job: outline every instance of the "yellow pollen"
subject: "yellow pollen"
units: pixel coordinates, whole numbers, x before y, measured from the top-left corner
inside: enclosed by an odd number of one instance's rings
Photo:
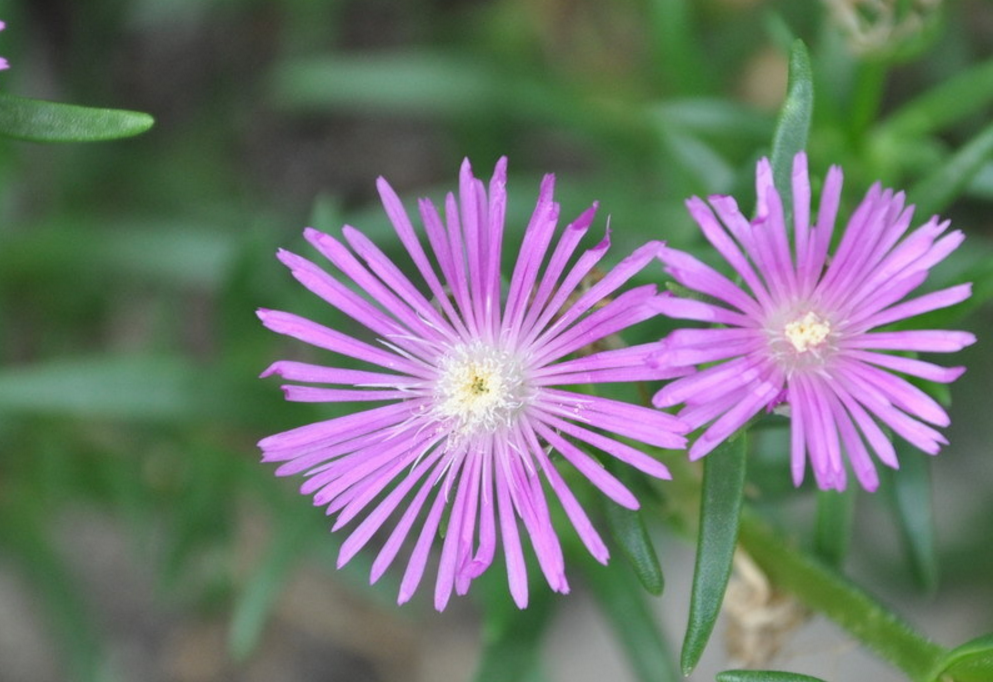
[[[784,336],[793,346],[797,352],[802,353],[820,346],[826,339],[831,331],[830,323],[813,312],[808,312],[804,316],[785,325]]]
[[[453,437],[457,438],[494,430],[507,424],[525,400],[527,392],[520,362],[508,352],[476,343],[454,348],[439,364],[439,374],[435,384],[435,401],[433,412],[440,421],[445,422]]]

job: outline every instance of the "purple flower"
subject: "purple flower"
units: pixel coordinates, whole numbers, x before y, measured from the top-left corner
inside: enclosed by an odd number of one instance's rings
[[[793,243],[791,247],[781,199],[774,188],[770,163],[763,158],[757,166],[757,217],[749,223],[730,196],[712,196],[708,204],[694,196],[686,205],[706,237],[744,282],[741,287],[687,253],[663,246],[658,255],[678,284],[710,297],[712,302],[669,296],[656,298],[656,309],[671,317],[709,322],[720,326],[707,329],[680,329],[667,336],[649,362],[656,368],[674,370],[702,365],[707,367],[666,385],[652,401],[660,408],[683,404],[679,417],[695,428],[709,424],[690,449],[691,460],[704,456],[759,412],[777,406],[791,417],[791,467],[795,485],[802,481],[808,455],[817,484],[822,489],[845,489],[846,479],[843,451],[863,488],[875,491],[879,482],[869,449],[888,467],[899,467],[893,447],[881,424],[931,455],[948,441],[930,425],[947,426],[950,418],[934,399],[892,371],[936,382],[950,383],[963,373],[963,367],[946,368],[915,358],[880,351],[952,353],[976,341],[968,332],[938,330],[876,331],[895,322],[960,302],[970,296],[971,285],[963,284],[907,300],[902,300],[925,280],[929,270],[963,242],[961,231],[942,235],[950,223],[934,217],[904,237],[912,220],[913,206],[904,206],[904,194],[874,185],[850,218],[833,257],[827,256],[841,196],[842,172],[835,166],[828,172],[815,224],[810,223],[810,187],[805,154],[794,157],[792,186],[794,200]]]
[[[0,57],[0,70],[5,70],[9,68],[9,64],[5,57]],[[4,21],[0,20],[0,31],[2,31],[7,27]]]
[[[499,160],[487,191],[466,160],[461,168],[459,196],[447,195],[443,220],[430,200],[420,200],[419,209],[436,265],[432,263],[397,195],[381,177],[377,185],[388,217],[428,292],[422,292],[393,261],[357,229],[344,227],[344,242],[310,228],[304,235],[364,296],[306,259],[282,250],[278,256],[300,283],[364,327],[377,341],[366,341],[286,312],[262,310],[258,314],[267,328],[372,366],[359,369],[279,361],[263,373],[301,382],[336,385],[342,387],[284,386],[287,400],[310,402],[381,402],[385,404],[262,439],[264,462],[282,462],[277,475],[306,474],[301,491],[337,517],[333,531],[363,516],[341,547],[337,565],[345,565],[395,513],[399,516],[372,565],[372,583],[391,565],[408,536],[413,544],[397,601],[407,602],[419,584],[443,516],[448,512],[435,589],[435,608],[444,609],[454,588],[461,595],[492,563],[499,538],[506,560],[510,590],[519,607],[527,606],[528,586],[518,520],[522,521],[545,578],[554,591],[568,592],[561,547],[550,516],[548,490],[558,499],[587,549],[603,563],[609,552],[552,459],[553,450],[608,497],[626,508],[638,508],[636,497],[585,450],[593,448],[660,479],[670,476],[659,461],[601,431],[664,448],[684,448],[687,427],[673,416],[648,408],[556,387],[672,377],[670,370],[645,370],[649,345],[597,351],[571,359],[566,357],[657,313],[649,305],[657,293],[654,285],[639,286],[610,299],[616,290],[655,257],[659,243],[645,244],[588,288],[582,285],[609,248],[607,238],[569,263],[595,215],[595,204],[564,229],[546,261],[560,210],[552,198],[554,178],[546,175],[506,292],[501,285],[501,247],[504,232],[506,159]]]

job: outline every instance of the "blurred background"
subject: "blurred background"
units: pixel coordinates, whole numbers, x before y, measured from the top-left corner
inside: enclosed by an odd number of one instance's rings
[[[734,191],[749,206],[755,160],[766,152],[785,90],[789,46],[798,35],[811,47],[817,90],[809,150],[814,176],[835,162],[844,165],[849,208],[875,179],[910,190],[910,201],[941,211],[970,236],[966,246],[935,271],[929,289],[965,279],[977,281],[977,296],[940,320],[954,327],[988,332],[993,184],[989,122],[993,99],[993,6],[985,0],[858,1],[662,0],[0,0],[0,50],[13,67],[0,76],[2,90],[29,97],[150,112],[158,123],[137,139],[89,145],[46,146],[0,139],[0,682],[294,680],[348,681],[469,680],[491,629],[470,597],[436,615],[425,590],[404,608],[395,607],[396,575],[367,586],[368,555],[335,572],[337,542],[324,515],[258,461],[257,439],[328,415],[325,406],[284,403],[276,383],[255,378],[274,359],[303,357],[307,350],[261,329],[255,307],[285,308],[332,326],[346,322],[295,284],[273,256],[279,246],[313,256],[299,235],[306,224],[334,233],[348,222],[395,251],[375,193],[375,178],[384,175],[407,203],[454,188],[463,156],[486,178],[499,155],[510,157],[508,232],[520,237],[543,173],[554,171],[564,219],[600,200],[597,230],[612,222],[615,261],[649,238],[694,250],[701,244],[681,202],[689,195]],[[934,464],[936,561],[907,554],[885,494],[859,497],[850,571],[942,643],[955,644],[993,629],[991,522],[989,389],[993,366],[982,340],[957,360],[971,369],[954,387],[952,444]],[[543,600],[544,680],[642,680],[619,625],[577,578],[574,596]],[[764,637],[784,646],[773,663],[833,679],[901,679],[826,624],[816,621]],[[693,544],[660,529],[658,539],[668,583],[664,596],[645,601],[679,650],[692,565]],[[793,490],[784,476],[781,428],[756,443],[754,483],[768,505],[790,509],[798,537],[810,528],[812,494]],[[728,645],[716,637],[693,680],[706,680],[733,661],[767,656],[732,631]],[[952,188],[936,184],[934,171],[954,162],[973,164]],[[489,610],[505,609],[502,569],[494,566]],[[653,322],[637,331],[647,340],[668,330]],[[960,90],[942,90],[964,73],[973,76]]]

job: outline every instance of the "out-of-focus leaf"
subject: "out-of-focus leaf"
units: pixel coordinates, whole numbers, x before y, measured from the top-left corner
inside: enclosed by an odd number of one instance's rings
[[[96,634],[81,598],[82,592],[72,579],[67,567],[46,539],[45,529],[30,514],[19,513],[8,507],[0,509],[0,544],[5,556],[19,561],[25,572],[25,576],[40,595],[66,669],[72,672],[71,678],[80,682],[105,682],[110,679],[104,666],[103,646]]]
[[[62,413],[76,416],[133,419],[168,419],[193,415],[198,407],[193,400],[197,374],[194,368],[181,359],[173,357],[123,356],[108,356],[73,360],[61,360],[35,365],[7,368],[0,372],[0,411],[49,414]]]
[[[844,491],[820,490],[817,494],[817,515],[815,541],[816,554],[835,569],[841,567],[847,554],[851,537],[857,487],[850,484]]]
[[[783,203],[785,215],[792,215],[792,186],[791,179],[794,156],[806,147],[813,112],[814,98],[813,77],[809,54],[802,40],[797,39],[792,46],[789,63],[789,72],[786,98],[780,111],[772,142],[771,159],[775,185]]]
[[[274,99],[284,106],[306,108],[326,108],[356,111],[380,110],[397,112],[406,115],[463,115],[467,113],[486,113],[496,106],[507,104],[500,75],[491,69],[462,55],[412,50],[398,53],[378,53],[362,55],[337,55],[331,58],[303,60],[286,64],[276,72],[274,83]]]
[[[730,164],[710,145],[666,117],[663,111],[655,111],[649,118],[657,137],[666,153],[666,163],[670,165],[675,164],[679,172],[677,177],[685,181],[684,191],[704,195],[729,192],[734,185],[735,173]]]
[[[476,672],[473,678],[474,682],[505,682],[509,680],[529,680],[537,676],[540,660],[541,638],[553,611],[553,603],[550,590],[540,589],[531,591],[528,608],[524,610],[516,608],[505,591],[505,585],[500,584],[501,593],[488,600],[482,637],[482,652]]]
[[[910,190],[907,197],[917,205],[918,215],[928,217],[942,211],[962,192],[982,166],[993,154],[993,124],[989,124],[979,133]]]
[[[765,522],[746,508],[742,514],[740,533],[741,545],[775,585],[791,592],[812,609],[819,611],[853,634],[860,642],[903,671],[912,679],[927,679],[926,675],[944,658],[945,650],[918,633],[904,620],[834,570],[786,543]]]
[[[580,564],[585,567],[585,578],[599,605],[609,620],[619,643],[624,647],[637,679],[643,682],[675,682],[680,679],[676,662],[654,617],[647,597],[615,562],[603,567],[587,557]]]
[[[95,108],[23,98],[0,92],[0,134],[17,139],[38,142],[76,142],[103,141],[133,136],[145,132],[153,125],[154,120],[149,114],[124,110]]]
[[[718,674],[716,678],[717,682],[825,682],[821,678],[795,673],[780,671],[746,670],[728,670]]]
[[[30,275],[34,277],[71,274],[93,278],[111,275],[122,275],[173,285],[215,287],[227,276],[236,253],[236,238],[213,230],[208,226],[191,227],[187,224],[164,222],[150,224],[146,222],[140,231],[117,225],[111,228],[89,224],[80,224],[36,227],[7,241],[0,253],[0,278]]]
[[[717,137],[748,138],[759,144],[767,140],[774,130],[774,123],[769,115],[729,100],[699,97],[695,98],[669,99],[657,106],[654,111],[666,124],[676,126],[691,133]]]
[[[688,676],[696,666],[706,646],[720,611],[731,570],[737,538],[745,478],[746,434],[740,434],[719,446],[705,457],[700,516],[700,525],[688,623],[681,655],[681,667],[683,674]]]
[[[936,672],[927,678],[928,682],[989,682],[993,677],[993,633],[972,640],[950,651],[936,668]]]
[[[260,405],[266,391],[263,383],[246,376],[244,380],[233,379],[217,371],[207,372],[185,358],[162,355],[109,355],[74,359],[65,359],[0,370],[0,413],[64,415],[74,417],[160,421],[185,420],[232,420],[256,424],[270,413],[269,405]],[[231,395],[239,395],[239,400],[230,400]]]
[[[931,590],[937,587],[938,573],[934,525],[934,510],[932,497],[929,455],[924,454],[909,446],[901,440],[896,445],[901,469],[895,472],[887,468],[883,469],[883,482],[888,495],[895,522],[899,529],[910,565],[917,580],[924,589]]]
[[[308,520],[302,515],[295,517],[296,523],[280,525],[275,531],[266,553],[258,563],[238,597],[233,609],[228,636],[228,648],[235,660],[243,660],[254,650],[274,604],[285,584],[287,575],[303,552],[313,524],[303,522]]]
[[[664,588],[664,578],[656,551],[647,530],[641,510],[631,510],[605,499],[603,503],[609,530],[643,587],[652,594],[660,595]],[[625,467],[614,466],[611,459],[606,465],[609,470],[630,488],[635,474]]]
[[[993,59],[974,66],[930,89],[925,93],[901,107],[880,124],[879,131],[902,136],[919,136],[942,129],[980,111],[993,100]]]

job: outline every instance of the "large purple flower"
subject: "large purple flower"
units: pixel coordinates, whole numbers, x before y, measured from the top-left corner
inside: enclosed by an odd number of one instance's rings
[[[687,253],[663,246],[658,254],[677,283],[712,298],[712,302],[660,295],[655,306],[669,317],[710,322],[720,326],[707,329],[678,329],[665,338],[650,363],[657,368],[674,370],[702,365],[707,368],[668,384],[653,399],[658,408],[684,404],[679,416],[695,428],[709,424],[690,449],[691,460],[704,456],[760,411],[784,403],[791,419],[791,458],[794,483],[802,482],[808,455],[819,488],[842,489],[846,486],[844,451],[861,486],[875,490],[879,480],[866,443],[884,464],[897,469],[895,450],[880,423],[927,453],[936,454],[946,439],[930,425],[948,426],[948,415],[931,397],[892,371],[936,382],[951,382],[963,373],[963,367],[946,368],[912,357],[879,351],[952,353],[975,342],[974,335],[962,331],[926,330],[886,331],[886,325],[963,301],[972,293],[968,283],[903,301],[926,278],[930,269],[963,242],[961,231],[942,236],[949,224],[934,217],[904,237],[912,220],[913,206],[904,206],[904,195],[874,185],[850,218],[833,257],[828,256],[841,193],[842,172],[833,166],[827,175],[815,224],[810,223],[810,187],[805,154],[795,157],[791,182],[794,201],[793,247],[790,243],[782,203],[773,184],[770,163],[764,159],[757,165],[757,218],[748,222],[730,196],[712,196],[708,205],[694,196],[686,205],[706,237],[743,281],[743,288]]]
[[[556,387],[670,377],[670,370],[645,370],[649,345],[606,350],[567,359],[570,355],[655,314],[649,303],[656,296],[655,285],[639,286],[612,298],[615,291],[656,256],[658,242],[643,246],[586,289],[583,285],[608,248],[608,238],[570,262],[595,213],[595,204],[564,229],[546,262],[560,207],[552,200],[554,177],[546,175],[506,292],[501,286],[501,247],[504,231],[506,159],[500,159],[487,191],[466,160],[461,169],[459,196],[447,195],[444,221],[430,200],[420,200],[419,209],[436,266],[424,249],[398,197],[383,178],[377,183],[386,213],[428,292],[422,292],[394,262],[354,227],[343,228],[345,243],[310,228],[305,238],[366,296],[299,256],[280,250],[279,258],[303,285],[367,329],[377,340],[371,343],[286,312],[262,310],[258,314],[267,328],[372,366],[360,369],[278,361],[265,372],[293,381],[344,386],[339,388],[285,385],[287,400],[313,402],[385,402],[381,405],[262,439],[263,462],[282,462],[278,475],[306,474],[301,492],[337,515],[334,530],[363,517],[340,548],[339,567],[349,561],[396,512],[400,515],[373,564],[371,578],[374,583],[391,564],[417,520],[423,516],[397,599],[405,603],[417,588],[446,510],[448,514],[435,589],[435,607],[443,610],[454,588],[460,595],[493,562],[498,535],[506,558],[510,590],[519,607],[527,605],[527,578],[518,521],[522,521],[545,578],[554,591],[567,592],[562,550],[550,516],[546,487],[557,497],[585,546],[602,563],[609,553],[551,458],[554,450],[615,503],[637,509],[636,497],[585,450],[593,448],[653,476],[667,479],[670,473],[660,462],[601,430],[664,448],[684,448],[687,427],[671,414]]]

